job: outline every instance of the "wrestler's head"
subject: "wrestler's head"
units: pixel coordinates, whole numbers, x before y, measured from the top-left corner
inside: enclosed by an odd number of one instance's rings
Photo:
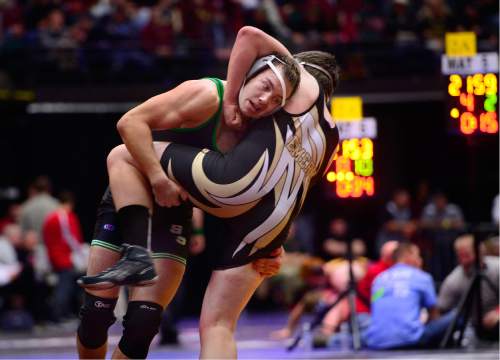
[[[300,70],[296,63],[292,58],[285,56],[276,54],[261,58],[256,61],[248,73],[244,84],[239,94],[239,107],[243,116],[247,118],[260,118],[269,115],[283,106],[286,100],[291,97],[297,88],[300,78]]]
[[[320,51],[306,51],[294,55],[294,57],[298,62],[302,64],[309,73],[314,76],[322,88],[327,99],[331,98],[338,84],[340,73],[340,69],[335,58],[335,56],[329,53]]]

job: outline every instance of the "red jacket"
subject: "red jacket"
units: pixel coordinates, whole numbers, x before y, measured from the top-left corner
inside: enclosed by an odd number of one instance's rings
[[[71,259],[72,250],[68,242],[68,236],[72,238],[78,245],[84,242],[79,221],[75,213],[67,210],[59,209],[49,214],[44,221],[43,230],[43,236],[47,251],[53,270],[58,271],[71,269],[73,266]]]

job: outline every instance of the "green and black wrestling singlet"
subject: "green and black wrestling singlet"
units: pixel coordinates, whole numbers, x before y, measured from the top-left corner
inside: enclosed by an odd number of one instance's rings
[[[219,240],[220,256],[216,267],[220,269],[239,266],[268,255],[272,250],[282,245],[286,239],[290,224],[297,215],[311,186],[317,182],[327,169],[332,160],[339,141],[338,128],[324,118],[324,96],[321,90],[318,99],[310,109],[302,114],[294,115],[281,111],[277,113],[271,118],[256,120],[243,140],[232,150],[226,154],[206,149],[202,150],[179,144],[172,144],[168,146],[161,159],[162,165],[169,176],[177,181],[190,195],[193,204],[208,213],[224,219],[228,232]]]
[[[192,207],[190,203],[184,202],[179,206],[171,208],[161,207],[155,204],[153,212],[151,239],[151,249],[155,258],[170,258],[185,263],[188,253],[188,243],[191,236],[192,226],[191,222],[192,214]],[[216,78],[207,78],[216,84],[219,98],[219,106],[217,112],[210,118],[202,124],[194,128],[184,128],[165,130],[152,130],[153,141],[166,141],[180,143],[201,148],[206,148],[217,150],[216,139],[216,133],[222,112],[222,102],[224,91],[224,86],[221,80]],[[121,234],[118,225],[116,211],[111,193],[108,186],[97,210],[97,219],[94,231],[92,246],[100,246],[111,250],[120,251],[122,242]]]

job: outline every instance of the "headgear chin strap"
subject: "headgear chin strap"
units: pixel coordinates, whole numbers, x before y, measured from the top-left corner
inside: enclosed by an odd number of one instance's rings
[[[246,81],[252,78],[265,69],[265,67],[269,67],[273,72],[279,81],[281,86],[282,92],[282,98],[281,107],[285,106],[286,100],[286,84],[282,75],[273,63],[274,59],[278,61],[284,65],[287,65],[283,61],[274,55],[267,55],[269,56],[262,57],[256,60],[248,72],[243,83],[241,88],[245,86]],[[239,96],[241,99],[241,89],[240,90]]]

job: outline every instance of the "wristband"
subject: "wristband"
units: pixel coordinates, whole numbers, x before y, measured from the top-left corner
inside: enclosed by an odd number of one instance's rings
[[[199,228],[193,228],[192,235],[204,235],[204,229],[201,227],[197,227]]]

